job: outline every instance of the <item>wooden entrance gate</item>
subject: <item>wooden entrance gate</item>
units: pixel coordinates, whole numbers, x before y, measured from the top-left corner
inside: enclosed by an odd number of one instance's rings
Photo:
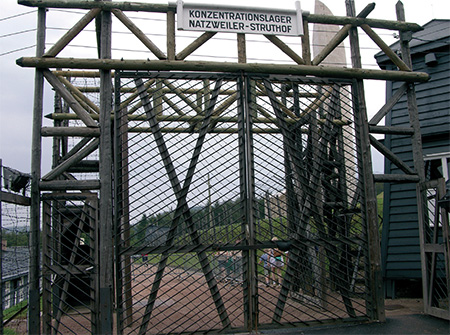
[[[368,239],[361,165],[357,113],[351,91],[352,82],[301,77],[259,75],[116,72],[115,134],[116,220],[117,243],[116,248],[118,327],[122,333],[162,333],[233,330],[254,330],[275,325],[287,326],[369,318],[371,304],[369,291]],[[275,256],[279,253],[279,260],[268,260],[274,267],[265,271],[263,253]]]

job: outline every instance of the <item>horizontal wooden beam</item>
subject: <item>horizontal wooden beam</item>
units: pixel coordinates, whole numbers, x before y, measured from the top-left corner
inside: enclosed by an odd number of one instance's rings
[[[417,175],[396,174],[373,174],[374,182],[385,182],[410,183],[418,183],[419,181],[419,176]]]
[[[76,132],[85,136],[89,134],[93,136],[98,136],[99,129],[92,129],[84,127],[43,127],[41,133],[46,134],[42,136],[75,136]],[[204,116],[176,115],[159,115],[155,118],[160,122],[200,122],[204,120]],[[78,116],[74,113],[53,113],[46,115],[46,118],[59,121],[66,120],[79,120]],[[215,116],[211,117],[212,122],[231,123],[238,123],[238,117],[232,116]],[[276,123],[277,119],[272,117],[252,117],[252,123],[257,124],[272,124]],[[129,114],[127,117],[128,121],[147,121],[147,116],[143,114],[138,115],[136,114]],[[350,120],[332,119],[331,122],[337,126],[343,126],[351,124]],[[293,119],[291,118],[285,118],[284,121],[290,124],[294,124],[301,120],[298,118]],[[325,119],[317,119],[317,123],[324,123],[328,121]],[[115,118],[112,114],[111,119]]]
[[[41,136],[45,137],[58,136],[83,137],[100,137],[100,128],[76,127],[42,127],[41,130]],[[75,119],[78,119],[78,116],[74,113]]]
[[[124,1],[125,2],[107,1],[77,0],[18,0],[18,4],[31,7],[52,8],[71,8],[86,9],[99,8],[103,10],[109,10],[118,9],[124,11],[133,11],[156,12],[165,13],[170,10],[176,10],[176,3],[172,5],[170,4],[158,4],[134,2]]]
[[[335,16],[315,14],[310,14],[306,16],[307,20],[311,23],[328,24],[341,25],[345,25],[349,24],[355,26],[360,26],[366,24],[373,28],[378,28],[391,30],[406,31],[410,31],[414,32],[424,30],[421,26],[415,23],[411,23],[402,21],[395,21],[376,19],[363,18],[353,17],[349,17]]]
[[[369,125],[369,131],[370,133],[383,134],[387,134],[406,135],[410,135],[410,136],[414,134],[414,129],[409,127],[386,126],[373,126]]]
[[[22,67],[41,68],[65,68],[110,70],[175,71],[186,71],[203,72],[207,71],[220,72],[233,72],[264,73],[307,76],[306,75],[329,78],[367,79],[397,81],[418,82],[424,82],[428,81],[430,77],[427,73],[421,72],[412,72],[349,68],[345,68],[326,66],[293,65],[279,64],[245,63],[195,61],[144,60],[99,59],[48,58],[31,57],[23,57],[16,60],[17,65]]]
[[[166,4],[158,4],[135,2],[126,1],[122,2],[111,1],[73,0],[18,0],[18,4],[31,7],[54,8],[73,8],[86,9],[99,8],[103,10],[109,10],[118,9],[124,11],[158,12],[163,13],[170,11],[176,12],[177,8],[175,2]],[[345,25],[350,24],[354,26],[359,26],[363,24],[367,24],[372,27],[377,28],[404,31],[419,31],[424,29],[421,26],[415,23],[374,19],[352,17],[332,16],[328,15],[314,14],[304,11],[303,15],[309,23],[331,24],[338,25]]]
[[[39,186],[40,190],[44,191],[49,190],[47,191],[74,190],[89,190],[100,189],[100,180],[53,180],[51,181],[40,181]]]
[[[17,194],[1,191],[1,201],[4,202],[12,204],[27,206],[31,206],[31,198]]]

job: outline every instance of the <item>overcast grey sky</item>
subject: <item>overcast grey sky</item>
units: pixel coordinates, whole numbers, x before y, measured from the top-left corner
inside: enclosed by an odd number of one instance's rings
[[[0,156],[4,165],[26,172],[30,171],[34,70],[19,67],[14,63],[18,57],[35,55],[37,9],[18,5],[15,0],[1,0],[0,5]],[[422,25],[435,18],[450,19],[450,0],[403,0],[407,21]],[[47,22],[48,31],[47,38],[47,48],[80,18],[82,11],[70,10],[49,10]],[[63,57],[96,57],[93,28],[89,26],[90,34],[81,35],[73,41],[73,46],[64,51]],[[216,3],[274,8],[272,7],[294,9],[294,0],[270,0],[223,0]],[[384,103],[384,82],[370,83],[370,94],[366,93],[369,115],[375,113]],[[160,24],[164,21],[156,19],[139,22],[141,30],[153,34],[152,39],[164,51],[165,43],[162,39],[166,28]],[[376,0],[376,9],[371,13],[370,18],[396,20],[395,8],[396,0]],[[134,51],[134,46],[123,40],[115,41],[113,57],[146,58],[147,56]],[[367,39],[361,39],[363,63],[367,68],[377,68],[373,55],[379,50]],[[345,16],[345,0],[323,0],[322,2],[330,8],[334,15]],[[51,142],[45,139],[42,163],[44,173],[51,167]],[[52,91],[47,85],[45,92],[45,114],[51,113],[53,108]],[[302,10],[314,12],[314,0],[301,1]],[[395,42],[392,32],[384,31],[381,35],[388,44]],[[357,13],[372,1],[355,0]],[[199,49],[198,54],[207,57],[209,50]],[[257,62],[259,56],[267,61],[268,55],[258,55],[250,62]],[[380,171],[382,163],[376,163],[374,170]],[[129,13],[130,17],[143,17],[138,13]],[[231,38],[231,34],[220,34],[226,38]],[[184,1],[198,3],[211,1]],[[176,43],[182,48],[183,40]],[[140,1],[144,2],[163,2],[161,1]],[[274,55],[273,62],[277,60]]]

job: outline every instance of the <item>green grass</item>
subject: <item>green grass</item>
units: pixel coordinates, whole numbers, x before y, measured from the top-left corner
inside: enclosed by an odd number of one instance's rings
[[[3,312],[3,319],[6,320],[13,316],[16,313],[23,307],[27,305],[28,301],[26,300],[23,301],[7,309]],[[20,314],[15,317],[17,318],[22,318],[26,317],[27,313],[27,309],[26,309],[20,313]]]
[[[3,320],[7,320],[12,317],[23,307],[27,305],[28,301],[26,300],[25,300],[14,306],[3,311]],[[3,334],[6,335],[15,335],[17,334],[15,330],[6,326],[3,330]],[[15,316],[16,319],[21,319],[26,318],[27,314],[27,309],[24,309],[21,313]]]

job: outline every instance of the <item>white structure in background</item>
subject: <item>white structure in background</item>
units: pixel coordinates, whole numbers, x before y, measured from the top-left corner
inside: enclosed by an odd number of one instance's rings
[[[349,201],[353,198],[356,187],[356,177],[351,173],[356,173],[356,152],[354,147],[355,139],[354,128],[351,126],[343,126],[343,130],[345,134],[344,139],[345,164],[346,170],[347,196]],[[313,33],[313,57],[319,54],[322,50],[336,34],[340,29],[340,27],[336,25],[314,24]],[[319,64],[326,66],[336,66],[347,67],[347,61],[345,48],[343,42],[338,46]],[[316,0],[314,12],[316,14],[333,16],[333,14],[328,7],[324,5],[321,1]],[[341,102],[341,106],[351,106],[351,100],[347,93],[342,93],[340,98]],[[343,120],[348,120],[353,122],[353,116],[348,114],[350,108],[341,108]]]

